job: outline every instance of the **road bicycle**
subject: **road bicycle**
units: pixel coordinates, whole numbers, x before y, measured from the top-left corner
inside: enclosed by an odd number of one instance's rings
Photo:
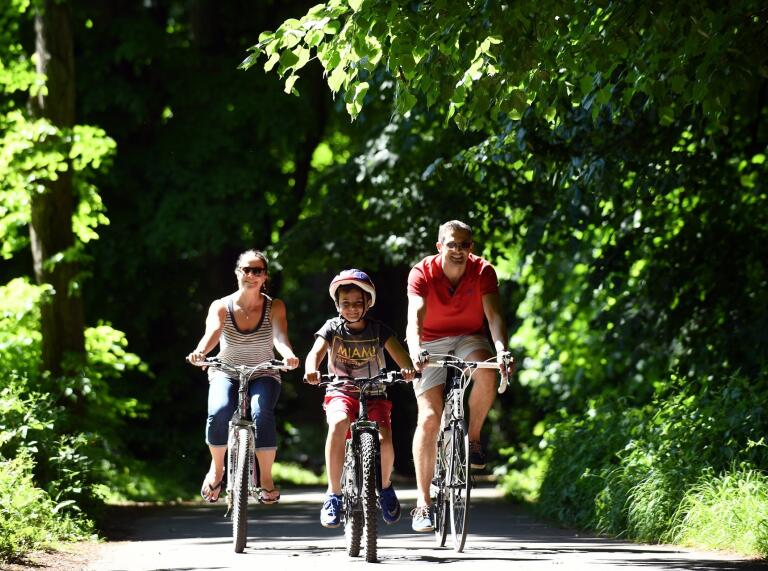
[[[238,376],[238,404],[228,424],[228,436],[226,474],[227,514],[231,515],[233,529],[232,533],[234,552],[242,553],[247,543],[247,509],[249,495],[257,499],[261,491],[259,477],[259,469],[255,454],[256,425],[250,418],[250,403],[248,388],[250,380],[264,373],[286,371],[290,369],[283,361],[274,359],[263,362],[253,366],[235,365],[214,357],[193,364],[197,366],[214,368]]]
[[[464,393],[475,371],[479,369],[500,369],[496,359],[484,361],[466,361],[458,358],[451,354],[430,354],[425,351],[420,356],[426,367],[439,367],[448,369],[445,387],[445,403],[437,443],[437,452],[431,490],[431,496],[435,519],[434,528],[438,545],[442,547],[446,544],[449,520],[454,551],[460,552],[464,549],[468,528],[470,494],[472,486],[469,439],[464,412]],[[507,387],[507,376],[502,376],[498,392],[503,393]],[[504,356],[505,365],[508,371],[511,362],[511,356]],[[430,357],[438,357],[441,359],[429,361]]]
[[[359,391],[359,415],[351,424],[345,446],[344,462],[342,472],[342,521],[344,525],[347,554],[352,557],[358,557],[364,537],[365,557],[367,562],[377,562],[377,521],[378,499],[382,488],[380,448],[379,437],[380,433],[378,423],[368,418],[368,403],[370,390],[379,384],[389,385],[400,382],[407,382],[399,372],[390,372],[382,371],[378,376],[353,378],[328,375],[321,375],[321,381],[317,386],[343,388],[349,389],[355,386]]]

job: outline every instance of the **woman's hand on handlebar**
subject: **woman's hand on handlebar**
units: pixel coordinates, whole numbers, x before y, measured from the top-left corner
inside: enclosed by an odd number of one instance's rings
[[[195,350],[188,355],[186,359],[189,363],[193,364],[197,364],[203,362],[206,358],[206,354],[201,351]]]
[[[299,359],[295,356],[291,356],[289,357],[285,357],[283,360],[286,366],[289,370],[292,370],[298,367],[300,363]]]

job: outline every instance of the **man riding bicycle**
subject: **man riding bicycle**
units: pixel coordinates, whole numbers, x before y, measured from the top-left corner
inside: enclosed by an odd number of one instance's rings
[[[435,463],[437,438],[444,402],[445,369],[423,368],[420,357],[423,351],[439,354],[453,353],[460,359],[478,361],[492,358],[492,351],[484,332],[484,320],[487,320],[502,375],[508,375],[501,358],[506,355],[507,337],[506,323],[501,312],[497,275],[490,263],[472,253],[473,243],[471,227],[454,219],[440,226],[436,247],[439,254],[426,257],[412,268],[408,280],[408,320],[406,334],[408,349],[417,369],[422,371],[422,378],[413,381],[418,407],[418,417],[413,443],[413,453],[417,484],[417,504],[412,513],[412,528],[418,532],[433,532],[434,524],[431,510],[430,487]],[[468,404],[470,411],[468,432],[470,443],[470,460],[473,468],[485,468],[486,458],[480,442],[481,429],[496,396],[495,371],[487,369],[475,371]]]

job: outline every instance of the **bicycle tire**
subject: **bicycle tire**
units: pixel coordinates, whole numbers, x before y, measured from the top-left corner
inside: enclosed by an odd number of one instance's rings
[[[359,491],[359,471],[351,439],[346,441],[345,460],[342,475],[342,499],[344,528],[347,554],[351,557],[359,557],[363,527],[363,515],[360,502]]]
[[[465,545],[468,529],[469,507],[470,500],[471,480],[469,449],[469,441],[465,423],[460,421],[453,424],[453,436],[451,440],[451,452],[449,476],[449,489],[451,528],[451,532],[454,550],[458,553],[462,551]]]
[[[449,441],[448,434],[444,429],[441,429],[438,439],[434,473],[433,486],[432,502],[434,513],[434,531],[436,540],[439,547],[445,546],[448,528],[448,499],[446,491],[448,464],[448,457],[446,453],[446,445]]]
[[[376,442],[373,434],[369,432],[361,432],[360,437],[361,471],[362,478],[361,497],[363,520],[363,527],[365,539],[365,556],[366,562],[377,562],[377,508],[376,470],[377,466],[376,457],[377,453]]]
[[[247,516],[249,473],[249,457],[251,432],[246,428],[239,428],[237,431],[234,468],[234,476],[232,506],[233,545],[235,553],[242,553],[247,543]]]

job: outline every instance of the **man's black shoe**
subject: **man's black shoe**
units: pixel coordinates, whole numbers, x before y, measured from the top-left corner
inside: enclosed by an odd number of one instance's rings
[[[470,441],[470,462],[471,468],[476,469],[481,469],[485,468],[486,464],[486,455],[484,451],[480,442]]]

